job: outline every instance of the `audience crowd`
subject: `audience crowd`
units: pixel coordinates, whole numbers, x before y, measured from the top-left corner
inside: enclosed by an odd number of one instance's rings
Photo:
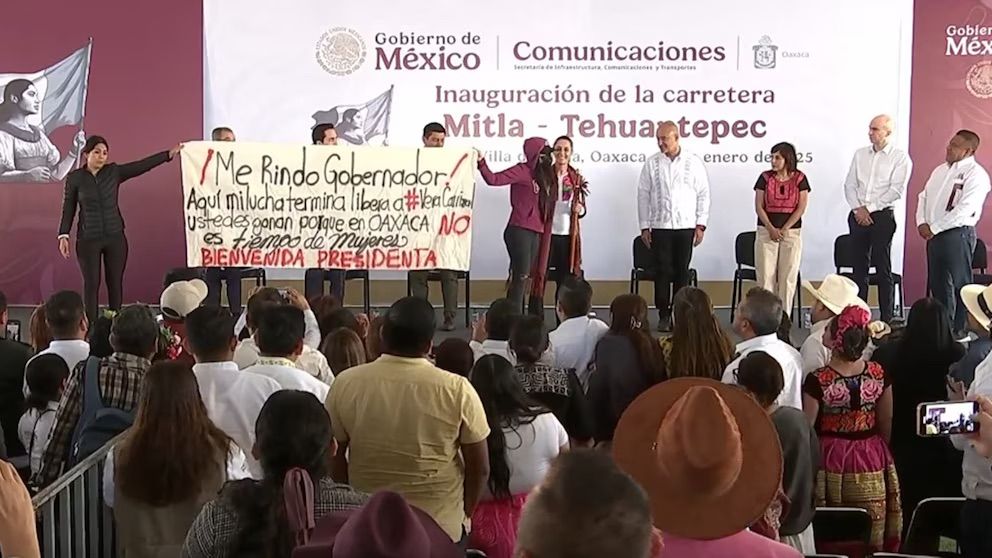
[[[402,297],[380,315],[354,314],[330,294],[308,301],[294,289],[255,288],[239,316],[212,300],[202,279],[171,272],[156,311],[140,303],[88,319],[81,295],[65,290],[51,295],[31,316],[29,344],[0,338],[0,551],[3,556],[39,556],[39,542],[29,495],[53,483],[76,463],[114,441],[103,466],[102,501],[113,510],[119,547],[126,556],[185,557],[462,557],[477,551],[490,558],[602,558],[791,557],[833,552],[854,556],[901,549],[915,508],[926,498],[964,496],[958,542],[966,558],[992,557],[992,336],[992,288],[970,285],[961,291],[972,339],[962,344],[953,333],[952,318],[940,302],[927,297],[912,305],[905,325],[875,323],[854,282],[835,274],[803,287],[812,297],[810,337],[793,347],[787,311],[778,295],[759,287],[749,290],[735,310],[732,339],[720,324],[708,295],[696,287],[683,287],[672,299],[672,334],[659,340],[650,335],[647,301],[635,294],[617,296],[605,321],[592,314],[592,286],[571,276],[557,287],[556,328],[509,299],[498,299],[474,322],[469,340],[453,337],[434,343],[440,324],[425,298]],[[921,402],[977,399],[980,433],[947,437],[919,437]],[[866,509],[871,521],[868,549],[816,538],[816,507],[852,507]],[[0,327],[7,321],[7,301],[0,292]]]

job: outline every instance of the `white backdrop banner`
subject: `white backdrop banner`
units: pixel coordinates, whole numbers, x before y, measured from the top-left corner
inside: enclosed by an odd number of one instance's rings
[[[362,148],[230,142],[190,142],[181,151],[187,257],[189,266],[403,270],[440,268],[458,270],[469,269],[472,232],[472,210],[476,153],[472,149],[369,147]]]
[[[419,146],[423,125],[436,120],[447,127],[447,145],[482,149],[494,171],[522,160],[522,142],[528,136],[572,136],[576,154],[572,161],[589,181],[588,213],[583,222],[583,261],[588,278],[621,280],[629,276],[632,240],[637,233],[636,182],[643,160],[658,149],[654,135],[659,121],[672,120],[679,124],[683,148],[704,157],[711,184],[711,218],[704,243],[695,251],[692,264],[702,280],[730,280],[734,269],[734,237],[756,226],[753,186],[759,173],[769,168],[769,148],[782,140],[794,143],[813,190],[804,222],[803,278],[817,279],[833,270],[833,240],[847,231],[847,208],[842,185],[855,149],[868,144],[868,122],[880,112],[892,115],[896,125],[894,143],[905,150],[907,143],[912,17],[912,0],[800,2],[783,9],[781,2],[708,0],[689,2],[633,0],[575,0],[567,5],[514,0],[466,5],[452,0],[418,3],[372,0],[354,4],[301,0],[284,5],[263,0],[212,0],[205,3],[205,128],[231,126],[243,141],[306,142],[315,123],[334,122],[342,141],[356,145]],[[502,279],[509,266],[501,236],[509,213],[509,189],[485,186],[480,179],[474,220],[473,278]],[[901,269],[904,210],[899,207],[899,227],[893,248],[894,270]]]

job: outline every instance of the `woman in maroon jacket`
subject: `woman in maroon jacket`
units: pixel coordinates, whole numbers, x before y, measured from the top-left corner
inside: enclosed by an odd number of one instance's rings
[[[522,308],[526,284],[538,253],[541,237],[545,229],[542,207],[546,206],[551,195],[535,181],[535,171],[541,158],[545,158],[547,164],[551,165],[551,150],[545,138],[533,137],[525,140],[523,147],[525,161],[500,172],[493,173],[480,153],[478,167],[485,182],[491,186],[501,186],[510,185],[511,215],[503,236],[510,260],[510,278],[507,297]]]

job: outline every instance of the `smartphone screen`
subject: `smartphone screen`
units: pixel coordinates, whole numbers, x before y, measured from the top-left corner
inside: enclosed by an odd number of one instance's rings
[[[969,401],[943,401],[943,402],[921,403],[918,408],[918,435],[925,437],[945,436],[978,432],[979,424],[972,419],[979,410],[977,402]]]
[[[20,322],[15,320],[10,320],[6,325],[6,330],[5,335],[6,339],[16,341],[20,341],[21,338],[20,333]]]

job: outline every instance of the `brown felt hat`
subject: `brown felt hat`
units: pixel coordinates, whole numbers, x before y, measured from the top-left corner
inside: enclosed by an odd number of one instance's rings
[[[660,383],[641,394],[625,411],[617,426],[613,442],[614,457],[620,468],[632,476],[648,492],[655,526],[665,533],[696,540],[711,540],[731,535],[748,527],[762,516],[779,490],[783,469],[781,448],[776,429],[767,413],[741,388],[702,378],[677,378]]]

